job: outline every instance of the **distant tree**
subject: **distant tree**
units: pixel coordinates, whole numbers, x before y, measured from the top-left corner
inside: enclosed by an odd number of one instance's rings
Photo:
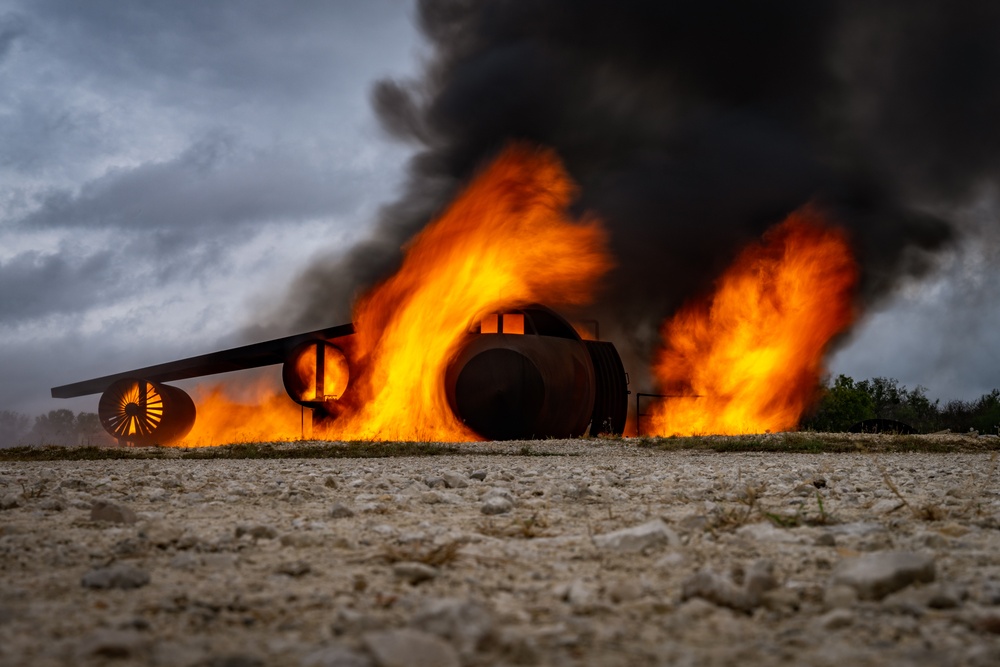
[[[0,447],[6,447],[20,444],[29,431],[30,419],[27,415],[13,411],[8,410],[4,410],[0,412]]]
[[[970,430],[975,430],[981,433],[989,433],[996,434],[1000,433],[1000,389],[995,389],[974,401],[952,401],[947,404],[941,415],[942,428],[948,428],[956,432],[966,432]]]
[[[822,390],[822,397],[812,417],[803,422],[803,427],[817,431],[832,432],[844,432],[857,422],[875,417],[875,403],[869,391],[871,385],[863,383],[856,383],[851,377],[841,374],[836,378],[832,387],[827,387]]]
[[[37,417],[29,436],[30,441],[34,444],[59,445],[77,445],[76,417],[73,412],[67,409],[57,409]]]
[[[97,413],[79,412],[76,418],[76,428],[77,444],[84,445],[102,445],[113,444],[115,441],[107,433],[102,426]]]
[[[857,381],[845,375],[839,375],[832,386],[823,388],[820,401],[813,414],[802,422],[802,427],[807,429],[836,432],[849,430],[854,424],[867,419],[889,419],[904,422],[920,432],[931,432],[942,429],[942,413],[937,400],[931,401],[927,396],[927,389],[920,385],[911,391],[896,379],[879,377],[868,380]],[[954,402],[948,405],[956,410],[961,409],[961,404]]]
[[[975,404],[975,409],[976,417],[971,426],[982,433],[991,433],[1000,435],[1000,389],[995,388],[990,392],[980,397]]]

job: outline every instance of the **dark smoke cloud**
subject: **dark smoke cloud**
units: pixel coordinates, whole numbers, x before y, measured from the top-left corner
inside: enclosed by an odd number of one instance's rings
[[[377,83],[372,101],[387,133],[417,146],[403,194],[383,211],[374,235],[345,255],[316,262],[292,286],[295,297],[280,318],[285,325],[322,326],[347,317],[352,296],[398,266],[401,245],[434,216],[475,169],[511,140],[526,140],[556,149],[580,187],[579,209],[594,212],[607,223],[618,264],[595,308],[610,336],[645,362],[660,322],[685,300],[706,290],[739,249],[795,209],[810,201],[822,206],[851,231],[862,265],[864,299],[873,303],[901,277],[927,270],[931,255],[957,235],[945,216],[927,214],[970,196],[1000,173],[1000,4],[989,1],[721,0],[678,1],[518,0],[424,0],[418,3],[418,25],[434,48],[421,79]]]

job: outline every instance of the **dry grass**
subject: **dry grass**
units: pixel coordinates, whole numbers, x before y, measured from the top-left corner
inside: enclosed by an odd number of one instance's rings
[[[27,446],[0,449],[0,461],[106,460],[111,459],[286,459],[373,458],[452,455],[545,456],[573,456],[579,453],[565,450],[554,452],[547,449],[545,440],[525,444],[491,443],[380,442],[376,441],[341,442],[307,441],[275,442],[248,442],[200,448],[162,447],[123,448],[87,446],[83,447]],[[961,452],[1000,452],[1000,438],[976,437],[958,434],[946,434],[904,436],[896,435],[799,432],[734,436],[651,437],[631,438],[582,438],[576,441],[581,448],[626,447],[654,451],[702,450],[722,453],[751,452],[789,453],[898,452],[952,453]]]

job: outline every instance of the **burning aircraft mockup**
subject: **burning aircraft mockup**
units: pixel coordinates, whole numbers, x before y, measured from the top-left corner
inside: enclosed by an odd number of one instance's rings
[[[563,317],[542,305],[486,315],[474,324],[445,376],[448,405],[459,420],[485,439],[575,437],[587,432],[622,433],[627,413],[627,377],[615,346],[608,342],[583,339]],[[194,403],[184,391],[165,382],[281,363],[284,386],[291,400],[312,410],[317,426],[336,419],[344,403],[352,400],[351,368],[344,350],[351,346],[355,326],[348,324],[52,388],[54,398],[68,398],[102,392],[98,414],[106,431],[121,442],[142,445],[167,444],[184,438],[194,425],[196,414]]]
[[[606,235],[597,220],[569,218],[567,210],[575,189],[552,151],[515,144],[482,170],[441,214],[410,242],[400,269],[360,297],[354,305],[353,323],[54,388],[51,395],[64,398],[103,392],[98,413],[105,429],[120,441],[156,445],[184,438],[195,422],[194,404],[182,391],[163,382],[282,363],[285,390],[294,401],[313,410],[314,421],[326,438],[346,440],[397,440],[456,441],[579,436],[587,432],[623,433],[627,412],[627,378],[618,351],[610,342],[583,339],[567,320],[539,302],[571,306],[585,304],[612,263],[606,251]]]

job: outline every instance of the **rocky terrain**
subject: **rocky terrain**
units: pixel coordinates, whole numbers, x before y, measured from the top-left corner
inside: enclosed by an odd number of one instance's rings
[[[1000,665],[1000,496],[995,453],[782,454],[644,450],[626,441],[549,441],[503,455],[474,454],[368,459],[248,460],[137,460],[0,462],[0,665],[135,665],[355,667],[493,665]]]

